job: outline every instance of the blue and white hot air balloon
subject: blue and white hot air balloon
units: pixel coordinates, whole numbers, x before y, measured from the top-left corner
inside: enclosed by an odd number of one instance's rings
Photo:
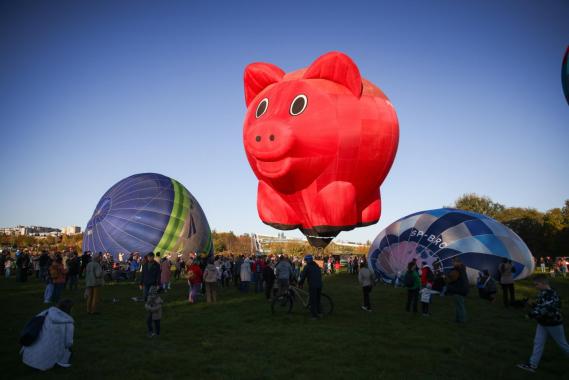
[[[407,264],[415,258],[420,266],[424,261],[433,268],[449,272],[452,268],[452,258],[457,257],[465,264],[470,282],[475,283],[479,271],[488,270],[493,276],[497,277],[498,268],[503,259],[512,260],[515,270],[514,279],[522,279],[533,273],[535,265],[533,258],[527,246],[517,234],[501,223],[484,215],[457,209],[443,208],[415,213],[407,216],[391,224],[376,237],[368,253],[368,261],[375,274],[390,282],[406,271]]]
[[[196,253],[213,255],[213,244],[209,225],[204,213],[197,201],[184,186],[175,180],[160,174],[145,173],[133,175],[118,182],[107,191],[99,201],[91,218],[87,224],[83,238],[83,251],[108,252],[116,257],[120,252],[126,254],[137,251],[142,255],[152,252],[160,252],[164,255]]]

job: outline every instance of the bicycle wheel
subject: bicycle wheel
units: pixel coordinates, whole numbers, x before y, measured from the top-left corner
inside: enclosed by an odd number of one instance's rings
[[[272,314],[287,314],[291,312],[293,305],[292,298],[288,295],[284,295],[276,297],[275,297],[271,303],[271,308]]]
[[[323,293],[321,293],[320,300],[320,312],[324,315],[330,315],[334,309],[334,305],[332,299],[327,295]]]

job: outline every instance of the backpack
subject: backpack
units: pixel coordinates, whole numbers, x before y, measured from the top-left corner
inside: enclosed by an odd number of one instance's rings
[[[47,313],[45,315],[41,315],[35,316],[30,320],[27,323],[24,327],[21,333],[20,332],[19,343],[23,346],[30,346],[34,344],[37,340],[41,332]]]
[[[412,272],[410,271],[408,271],[405,275],[404,279],[404,283],[405,287],[410,288],[412,288],[413,287],[415,283]]]

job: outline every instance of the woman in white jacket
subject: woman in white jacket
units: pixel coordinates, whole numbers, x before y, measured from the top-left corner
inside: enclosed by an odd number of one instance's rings
[[[30,346],[22,347],[21,351],[23,363],[31,367],[44,371],[51,368],[56,365],[66,368],[70,366],[71,348],[73,343],[74,327],[74,321],[70,314],[73,303],[71,300],[62,300],[56,307],[52,307],[37,314],[46,316],[40,333],[36,341]]]
[[[246,292],[248,292],[249,284],[251,280],[251,262],[249,259],[245,259],[243,263],[241,264],[240,273],[240,281],[241,279],[240,285],[241,291]]]
[[[358,281],[362,287],[363,293],[363,304],[362,309],[366,311],[370,312],[372,311],[371,307],[370,298],[369,296],[371,291],[374,284],[374,275],[368,267],[366,262],[361,264],[360,269],[358,273]]]

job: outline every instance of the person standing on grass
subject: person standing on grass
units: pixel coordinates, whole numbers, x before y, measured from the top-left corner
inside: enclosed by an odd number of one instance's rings
[[[57,303],[65,286],[66,273],[63,264],[61,255],[58,254],[49,269],[49,273],[53,284],[53,293],[51,299],[52,303]]]
[[[426,288],[427,284],[431,284],[431,288],[432,287],[434,280],[434,276],[433,272],[431,268],[427,263],[427,262],[423,261],[422,263],[421,274],[421,286]]]
[[[466,322],[466,311],[464,299],[467,295],[469,290],[469,284],[465,267],[456,256],[453,260],[453,270],[451,271],[446,279],[447,285],[447,294],[454,295],[455,301],[455,322],[460,323]]]
[[[370,294],[372,290],[374,283],[374,276],[372,272],[368,267],[367,263],[364,261],[361,265],[358,275],[358,281],[362,287],[363,295],[363,305],[361,308],[366,311],[370,312],[372,311],[370,301]]]
[[[189,295],[188,299],[189,303],[193,303],[197,302],[197,297],[199,293],[201,288],[202,278],[202,271],[200,267],[197,263],[197,261],[195,258],[188,267],[187,275],[188,279],[189,291]]]
[[[9,253],[6,256],[4,264],[5,265],[4,274],[4,275],[6,279],[10,278],[11,274],[12,266],[13,261]]]
[[[218,271],[214,263],[210,259],[205,269],[203,274],[203,278],[205,282],[206,296],[206,303],[216,303],[217,299],[217,279]]]
[[[550,335],[569,359],[569,344],[566,339],[565,335],[561,310],[561,300],[556,290],[550,287],[549,280],[545,274],[538,274],[533,277],[534,286],[540,291],[535,302],[531,303],[532,309],[528,312],[528,317],[536,320],[537,325],[532,354],[528,362],[518,364],[518,367],[527,371],[533,372],[537,369],[543,353],[548,336]]]
[[[308,280],[309,290],[309,304],[312,317],[310,319],[318,319],[322,315],[320,302],[322,287],[322,269],[315,263],[312,255],[306,255],[304,259],[306,264],[300,276],[299,287],[302,288],[306,278]]]
[[[283,295],[288,290],[290,282],[290,278],[292,277],[293,269],[290,262],[286,256],[281,255],[278,262],[275,267],[275,272],[277,280],[278,288],[278,292],[279,296]]]
[[[163,301],[158,294],[158,286],[151,286],[148,292],[148,298],[145,304],[145,308],[148,312],[146,320],[147,324],[148,334],[149,337],[160,336],[160,324],[162,316],[162,307]]]
[[[267,300],[270,300],[272,295],[275,279],[274,267],[273,266],[269,258],[267,258],[266,263],[263,270],[262,277],[265,284],[265,295]]]
[[[406,311],[409,312],[412,310],[415,314],[418,310],[418,304],[419,292],[421,285],[420,278],[417,269],[416,261],[409,262],[407,267],[407,271],[404,278],[404,284],[408,291],[407,296]]]
[[[171,268],[172,264],[170,260],[166,257],[164,257],[161,262],[160,267],[160,272],[161,272],[160,276],[160,281],[161,289],[165,291],[170,290],[171,288],[170,282],[172,273]]]
[[[514,280],[513,275],[515,271],[511,260],[507,259],[503,259],[503,262],[500,264],[498,269],[500,274],[500,282],[502,289],[504,306],[507,308],[515,301],[515,297]]]
[[[103,285],[103,271],[100,262],[101,258],[101,254],[95,254],[93,258],[89,262],[86,267],[85,272],[85,281],[87,297],[87,310],[88,314],[98,314],[97,309],[97,305],[99,301],[101,294],[101,289]]]
[[[430,306],[432,299],[432,295],[434,294],[438,294],[439,292],[432,289],[432,284],[428,282],[425,287],[422,288],[419,293],[420,293],[421,302],[422,310],[422,315],[427,317],[431,315],[430,310]]]
[[[140,282],[140,287],[143,291],[144,301],[147,301],[148,295],[149,290],[151,286],[159,286],[161,273],[160,266],[154,259],[154,254],[155,253],[151,252],[146,255],[146,261],[142,268],[142,272]]]
[[[78,257],[76,252],[74,251],[72,252],[72,256],[67,262],[67,266],[68,270],[67,271],[69,286],[69,290],[77,289],[78,278],[80,265]]]
[[[247,293],[249,289],[249,284],[251,280],[252,275],[251,266],[251,262],[249,258],[245,258],[240,267],[240,290],[243,292]]]

